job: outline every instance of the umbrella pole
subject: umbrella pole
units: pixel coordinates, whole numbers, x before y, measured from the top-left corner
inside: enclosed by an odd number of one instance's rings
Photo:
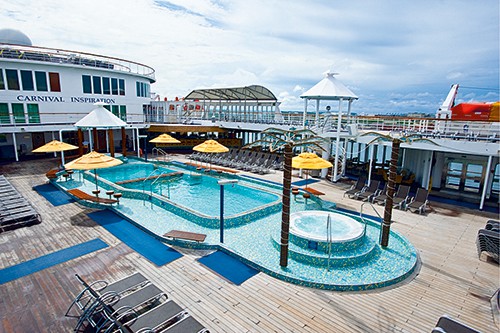
[[[97,174],[96,169],[94,169],[95,181],[96,187],[95,194],[98,199],[99,190],[98,189],[98,185]]]

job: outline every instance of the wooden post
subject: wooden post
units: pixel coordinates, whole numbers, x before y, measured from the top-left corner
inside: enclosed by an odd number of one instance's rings
[[[121,130],[121,137],[122,143],[121,141],[122,149],[122,153],[123,157],[126,157],[127,149],[126,143],[127,145],[126,138],[126,132],[124,127],[122,127]]]
[[[111,128],[109,129],[108,130],[108,137],[110,148],[110,153],[111,157],[115,157],[115,149],[114,142],[113,129]]]
[[[81,128],[78,128],[77,134],[78,138],[78,148],[79,146],[78,153],[79,157],[81,157],[82,156],[84,152],[83,147],[83,132]]]

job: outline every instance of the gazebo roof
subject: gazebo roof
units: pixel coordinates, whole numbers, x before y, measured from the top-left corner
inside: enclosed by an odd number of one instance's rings
[[[330,100],[338,100],[342,99],[347,100],[351,100],[358,99],[358,96],[356,95],[349,89],[343,84],[334,77],[337,73],[333,73],[328,71],[323,79],[314,86],[307,91],[300,95],[301,98],[311,99]]]
[[[248,100],[260,101],[264,100],[269,101],[277,101],[276,96],[268,89],[259,85],[251,85],[251,86],[228,88],[221,88],[199,89],[193,90],[183,99],[188,100]]]
[[[103,103],[95,103],[96,107],[91,112],[81,119],[76,123],[75,122],[75,127],[82,128],[119,128],[127,126],[127,123],[122,120],[116,116],[111,112],[105,108]]]

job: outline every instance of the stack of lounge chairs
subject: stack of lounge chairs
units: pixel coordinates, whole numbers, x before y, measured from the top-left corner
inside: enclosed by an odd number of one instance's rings
[[[486,224],[484,229],[479,230],[476,242],[478,254],[480,258],[483,252],[492,258],[495,262],[499,263],[500,253],[500,222],[495,220],[489,220]]]
[[[0,175],[0,232],[41,223],[41,218],[37,211],[30,204],[7,180],[3,175]]]
[[[207,329],[180,306],[147,279],[140,273],[135,273],[120,280],[110,283],[103,281],[96,281],[89,284],[76,274],[78,279],[84,288],[75,298],[66,312],[66,316],[78,318],[74,331],[112,332],[173,333],[208,333]]]
[[[210,163],[222,166],[251,172],[261,174],[267,174],[271,172],[271,170],[283,170],[283,156],[274,153],[250,150],[248,149],[242,149],[230,148],[229,152],[215,155],[196,152],[188,156],[188,159],[195,161]]]

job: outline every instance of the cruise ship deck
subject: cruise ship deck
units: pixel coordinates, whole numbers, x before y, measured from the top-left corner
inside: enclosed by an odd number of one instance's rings
[[[92,210],[75,203],[55,207],[31,188],[45,182],[45,172],[57,163],[56,158],[1,165],[0,171],[36,209],[41,214],[42,224],[0,233],[0,270],[95,238],[103,239],[109,247],[0,285],[0,332],[69,332],[75,327],[76,319],[63,317],[69,305],[81,286],[74,276],[78,274],[89,280],[115,280],[139,271],[177,302],[212,332],[430,332],[441,315],[446,314],[483,332],[498,332],[498,327],[490,299],[499,287],[500,275],[499,265],[485,258],[478,259],[475,242],[478,230],[483,228],[488,219],[498,218],[496,214],[438,203],[431,203],[431,210],[425,216],[394,209],[392,229],[407,237],[418,251],[422,265],[417,276],[400,285],[368,292],[338,292],[318,290],[289,284],[260,272],[239,286],[232,284],[206,268],[196,260],[208,252],[176,248],[184,256],[166,265],[157,267],[95,223],[85,214]],[[351,184],[341,182],[333,183],[322,180],[313,184],[313,188],[324,193],[323,199],[335,202],[341,208],[359,210],[362,202],[343,197],[343,193]],[[282,178],[281,171],[260,177],[279,182]],[[176,155],[177,160],[184,161],[184,156]]]

